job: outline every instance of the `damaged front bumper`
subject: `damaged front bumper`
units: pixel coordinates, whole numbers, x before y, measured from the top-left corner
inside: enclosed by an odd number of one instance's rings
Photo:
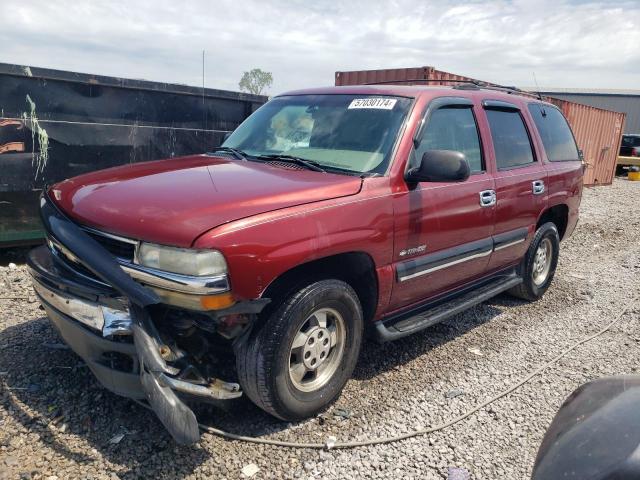
[[[100,382],[108,389],[117,394],[134,399],[146,399],[164,425],[179,444],[190,444],[198,441],[200,436],[196,416],[183,400],[208,401],[226,400],[241,396],[239,385],[200,374],[188,354],[167,340],[166,334],[159,331],[152,315],[162,304],[161,298],[152,290],[134,281],[121,267],[113,256],[85,232],[67,218],[46,198],[42,205],[42,218],[49,237],[74,257],[74,262],[81,262],[82,271],[44,245],[29,252],[28,263],[35,290],[50,320],[65,342],[83,359]],[[212,318],[243,314],[250,316],[257,314],[268,301],[239,302],[228,309],[217,311]]]

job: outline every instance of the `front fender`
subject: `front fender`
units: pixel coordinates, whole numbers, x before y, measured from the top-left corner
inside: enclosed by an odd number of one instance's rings
[[[390,263],[393,241],[393,215],[391,197],[387,178],[376,178],[358,195],[344,199],[320,202],[302,207],[295,207],[254,217],[217,228],[200,237],[194,244],[194,248],[214,248],[222,251],[227,261],[232,290],[237,299],[258,298],[270,283],[284,273],[297,266],[318,259],[342,253],[355,252],[364,252],[372,258],[377,268]]]

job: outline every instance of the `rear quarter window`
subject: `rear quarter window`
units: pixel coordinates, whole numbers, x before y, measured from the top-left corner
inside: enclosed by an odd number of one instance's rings
[[[548,159],[553,162],[564,161],[574,161],[579,160],[579,153],[571,130],[566,120],[560,111],[555,108],[539,104],[529,104],[528,108],[533,118],[537,129],[541,137]]]

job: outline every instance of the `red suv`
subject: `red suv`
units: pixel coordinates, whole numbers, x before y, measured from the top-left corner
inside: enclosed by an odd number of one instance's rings
[[[36,290],[55,328],[107,388],[118,394],[147,401],[178,443],[198,441],[197,419],[184,400],[211,401],[235,398],[244,392],[258,407],[289,422],[314,415],[336,399],[354,369],[365,330],[385,342],[417,332],[506,290],[529,301],[539,299],[551,284],[558,259],[559,242],[575,228],[581,196],[583,167],[572,132],[560,111],[552,104],[498,90],[473,86],[453,87],[356,86],[297,91],[277,96],[252,115],[218,149],[208,154],[119,167],[66,180],[50,188],[42,198],[41,217],[48,233],[47,245],[30,252],[29,265]],[[224,342],[234,347],[238,377],[221,380],[217,359],[225,353]]]

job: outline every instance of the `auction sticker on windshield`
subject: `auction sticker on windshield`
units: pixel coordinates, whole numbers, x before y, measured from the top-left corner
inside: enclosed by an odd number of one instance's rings
[[[398,99],[382,98],[362,98],[358,99],[353,99],[347,109],[378,109],[391,110],[395,105]]]

